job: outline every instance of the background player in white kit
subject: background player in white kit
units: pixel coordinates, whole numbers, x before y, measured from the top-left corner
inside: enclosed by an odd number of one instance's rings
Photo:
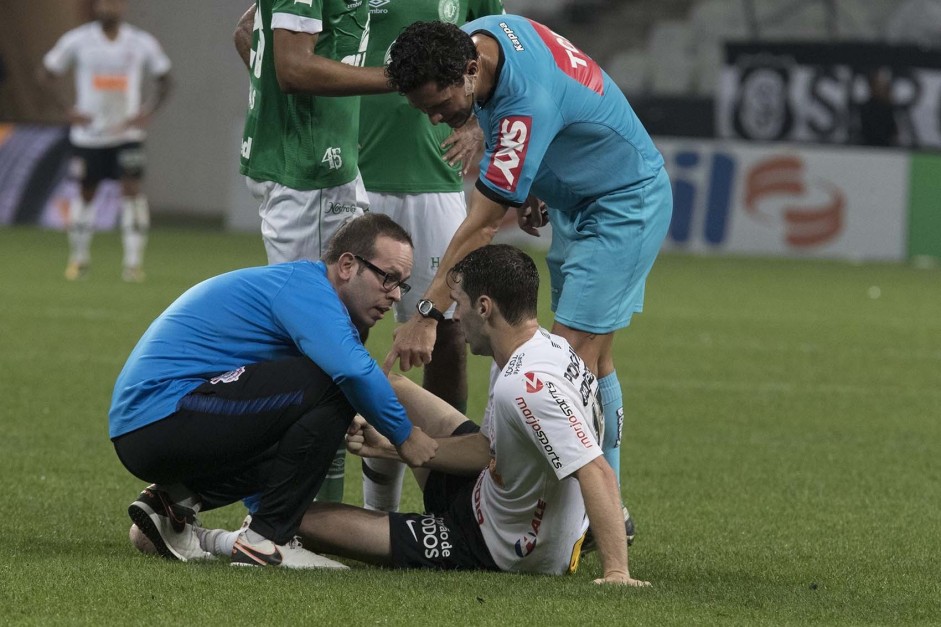
[[[401,376],[393,377],[395,389],[411,420],[439,442],[436,456],[415,473],[423,489],[427,514],[384,513],[336,503],[313,503],[307,510],[299,530],[308,548],[396,568],[469,569],[562,574],[576,570],[584,534],[590,521],[602,562],[603,576],[595,582],[642,586],[650,584],[630,577],[626,539],[617,480],[598,443],[597,425],[602,424],[596,379],[564,339],[539,327],[536,311],[539,277],[533,260],[521,250],[503,244],[480,247],[457,264],[449,274],[450,295],[457,304],[455,313],[473,353],[492,356],[495,362],[488,409],[481,428],[439,399]],[[388,459],[397,457],[390,443],[369,428],[359,428],[348,435],[350,451]],[[204,535],[205,549],[220,554],[227,554],[226,536],[232,543],[237,532],[212,531]]]
[[[69,173],[80,183],[80,194],[70,202],[68,227],[70,254],[65,276],[71,281],[86,275],[90,261],[90,249],[95,221],[95,208],[92,202],[100,182],[107,178],[120,180],[122,191],[121,229],[124,252],[123,278],[128,281],[142,281],[144,276],[141,267],[150,224],[149,207],[141,186],[144,167],[143,143],[146,128],[153,114],[165,100],[170,90],[170,61],[153,35],[123,22],[127,9],[127,0],[96,0],[92,6],[96,20],[65,33],[44,57],[40,77],[43,83],[52,86],[70,69],[74,69],[76,103],[71,107],[58,89],[50,89],[62,108],[67,111],[71,123],[70,140],[74,151]],[[151,102],[142,103],[144,83],[148,77],[157,81]]]

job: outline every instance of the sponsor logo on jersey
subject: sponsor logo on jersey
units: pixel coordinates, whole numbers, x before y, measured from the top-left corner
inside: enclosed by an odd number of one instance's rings
[[[516,190],[520,174],[523,168],[531,132],[532,120],[531,116],[510,116],[502,119],[500,126],[500,132],[496,149],[486,173],[486,178],[497,187],[512,192]]]
[[[538,499],[531,523],[531,530],[517,540],[514,546],[515,551],[518,556],[523,558],[529,555],[534,549],[537,543],[539,531],[545,513],[546,503],[543,499]]]
[[[545,329],[540,329],[539,332],[543,337],[545,339],[550,343],[552,347],[558,350],[562,350],[562,346],[555,341],[554,340],[552,335],[544,330]]]
[[[239,367],[238,369],[228,372],[213,378],[210,380],[210,384],[215,385],[221,383],[230,383],[238,380],[241,375],[245,372],[245,367]]]
[[[251,154],[252,143],[252,139],[253,138],[249,137],[242,141],[240,154],[243,159],[249,159]]]
[[[542,430],[540,420],[528,406],[525,400],[521,396],[515,399],[517,405],[526,424],[532,429],[537,441],[542,447],[549,461],[555,469],[562,468],[562,463],[549,440],[547,434]]]
[[[523,358],[525,357],[525,353],[518,353],[509,360],[504,371],[504,377],[518,375],[523,364]]]
[[[475,485],[473,496],[473,505],[478,525],[483,525],[485,521],[482,510],[481,503],[481,486],[482,482],[481,479],[484,473],[481,473]]]
[[[95,89],[101,91],[117,91],[122,92],[127,91],[129,82],[127,75],[121,74],[97,74],[92,77],[92,84]]]
[[[592,395],[592,387],[596,379],[594,375],[584,366],[584,363],[571,346],[568,349],[569,362],[563,375],[565,379],[574,384],[578,378],[582,376],[579,386],[583,406],[587,407]]]
[[[514,50],[518,52],[525,50],[518,37],[515,33],[505,22],[501,22],[500,25],[504,32],[510,40],[513,45]]]
[[[532,532],[528,532],[515,542],[514,549],[517,556],[521,558],[524,558],[530,554],[534,549],[536,545],[537,539]]]
[[[604,91],[603,75],[600,67],[587,55],[572,44],[566,39],[545,26],[531,20],[531,24],[550,51],[558,67],[567,75],[598,94],[603,95]]]
[[[526,391],[529,393],[535,393],[539,391],[543,388],[543,384],[536,374],[532,372],[528,372],[524,374],[524,378],[526,385]]]
[[[585,426],[580,419],[574,412],[569,404],[568,400],[555,385],[551,381],[547,381],[545,385],[551,397],[567,420],[572,429],[584,448],[589,449],[594,447],[594,443]]]

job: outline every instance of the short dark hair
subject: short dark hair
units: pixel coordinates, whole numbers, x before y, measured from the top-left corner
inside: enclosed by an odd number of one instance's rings
[[[412,240],[408,232],[402,227],[389,217],[383,214],[367,212],[363,215],[347,221],[335,234],[330,240],[322,257],[323,261],[328,264],[337,262],[340,256],[347,252],[369,259],[375,256],[375,242],[381,236],[385,236],[399,242],[406,243],[414,249]]]
[[[461,83],[467,66],[467,62],[478,58],[477,48],[470,36],[455,25],[438,21],[413,23],[404,29],[393,43],[390,50],[390,61],[385,70],[391,84],[399,93],[406,94],[432,81],[441,89]]]
[[[539,274],[533,259],[523,251],[513,246],[502,244],[486,245],[470,253],[455,265],[448,273],[448,283],[453,286],[460,285],[473,304],[480,296],[487,295],[497,304],[504,319],[511,325],[516,325],[529,318],[536,318],[539,282]]]

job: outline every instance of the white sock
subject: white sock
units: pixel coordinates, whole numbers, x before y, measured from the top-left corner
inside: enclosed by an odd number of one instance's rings
[[[121,221],[124,252],[124,268],[139,268],[142,264],[144,251],[147,243],[150,222],[148,201],[143,194],[132,197],[122,197],[122,214]]]
[[[90,259],[90,249],[94,228],[95,206],[91,203],[85,203],[82,196],[78,194],[69,201],[68,237],[70,248],[69,262],[87,266]]]
[[[406,465],[398,461],[364,458],[362,462],[363,466],[363,496],[365,509],[392,512],[398,511],[401,497],[403,481]]]
[[[196,532],[199,538],[200,547],[204,550],[214,555],[223,556],[231,556],[236,541],[242,530],[231,531],[227,531],[223,529],[210,529]]]

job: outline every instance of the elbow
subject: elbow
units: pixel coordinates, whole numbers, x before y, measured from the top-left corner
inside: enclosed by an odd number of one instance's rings
[[[279,87],[282,92],[286,94],[295,94],[302,91],[300,77],[296,71],[289,67],[276,66],[276,76]]]
[[[481,233],[484,238],[486,238],[485,245],[490,243],[494,238],[499,230],[502,224],[502,219],[500,220],[496,220],[486,225],[481,229]]]

